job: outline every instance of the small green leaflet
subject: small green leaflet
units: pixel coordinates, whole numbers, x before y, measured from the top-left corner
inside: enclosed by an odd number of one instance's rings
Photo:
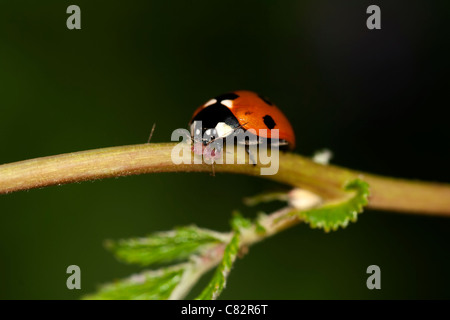
[[[243,199],[244,204],[248,206],[255,206],[259,204],[264,203],[275,201],[288,201],[288,197],[286,192],[270,192],[265,193],[250,197],[247,197]]]
[[[203,229],[193,226],[189,226],[176,229],[172,231],[156,233],[144,238],[138,238],[115,241],[108,241],[105,246],[112,251],[121,261],[147,266],[154,264],[166,263],[188,259],[191,255],[200,253],[214,245],[228,242],[230,238],[229,234],[223,234],[209,230]]]
[[[172,267],[153,271],[148,271],[137,274],[130,277],[104,286],[94,294],[86,296],[82,299],[89,300],[167,300],[178,285],[187,269],[186,263]]]
[[[236,231],[234,235],[224,251],[223,259],[220,264],[217,268],[211,280],[207,286],[196,299],[199,300],[215,300],[220,294],[225,287],[227,278],[229,274],[233,264],[239,251],[240,243],[240,232]]]
[[[250,228],[252,225],[252,221],[242,216],[242,214],[238,211],[234,210],[232,213],[231,225],[233,230],[239,233],[242,229]]]
[[[343,201],[335,203],[329,203],[319,207],[308,210],[292,212],[292,215],[296,215],[307,223],[309,223],[312,228],[323,228],[327,233],[331,230],[336,230],[340,227],[346,227],[350,221],[354,223],[357,219],[357,214],[362,212],[364,206],[368,204],[369,189],[369,185],[361,180],[357,179],[351,181],[344,186],[345,191],[349,192],[350,197]]]

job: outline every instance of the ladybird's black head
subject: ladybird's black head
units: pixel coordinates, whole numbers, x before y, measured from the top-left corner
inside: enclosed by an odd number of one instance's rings
[[[191,124],[191,135],[195,141],[202,141],[203,144],[206,145],[215,139],[221,138],[217,132],[216,127],[219,123],[224,123],[232,128],[237,128],[240,126],[238,121],[229,108],[225,106],[220,103],[221,100],[217,100],[217,102],[211,105],[204,108],[192,119]]]

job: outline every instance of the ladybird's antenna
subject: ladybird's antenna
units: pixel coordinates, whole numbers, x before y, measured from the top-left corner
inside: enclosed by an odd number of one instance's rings
[[[151,130],[147,143],[148,144],[149,144],[155,129],[156,125],[156,123],[154,123]]]
[[[250,150],[249,145],[245,145],[245,150],[249,156],[249,160],[253,166],[256,166],[256,161],[254,157],[254,154],[250,152]]]

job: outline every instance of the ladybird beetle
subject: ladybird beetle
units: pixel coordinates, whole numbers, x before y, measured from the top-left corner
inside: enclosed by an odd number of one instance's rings
[[[295,137],[293,129],[289,121],[283,113],[269,99],[254,92],[241,90],[220,95],[208,101],[197,109],[194,113],[189,123],[191,135],[191,139],[195,142],[193,149],[194,153],[199,154],[204,154],[204,150],[210,143],[219,139],[224,139],[230,136],[241,128],[245,131],[252,129],[250,132],[256,132],[256,145],[264,141],[271,144],[271,129],[279,129],[278,144],[282,150],[292,150],[295,146]],[[197,141],[195,141],[194,136],[209,137],[208,139],[202,138],[201,144]],[[243,143],[248,147],[247,143],[238,141],[238,143]],[[212,155],[214,158],[214,149]],[[201,123],[201,127],[197,124]]]

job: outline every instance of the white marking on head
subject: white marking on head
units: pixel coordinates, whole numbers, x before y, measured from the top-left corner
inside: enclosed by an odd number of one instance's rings
[[[233,101],[231,100],[222,100],[221,103],[222,104],[231,109],[233,106]]]
[[[216,99],[212,99],[210,100],[204,104],[204,107],[207,107],[211,105],[216,103],[217,101]]]
[[[234,132],[234,128],[228,125],[224,122],[219,122],[216,126],[215,128],[218,135],[222,138],[227,136],[233,133]],[[229,101],[231,100],[226,100]]]

